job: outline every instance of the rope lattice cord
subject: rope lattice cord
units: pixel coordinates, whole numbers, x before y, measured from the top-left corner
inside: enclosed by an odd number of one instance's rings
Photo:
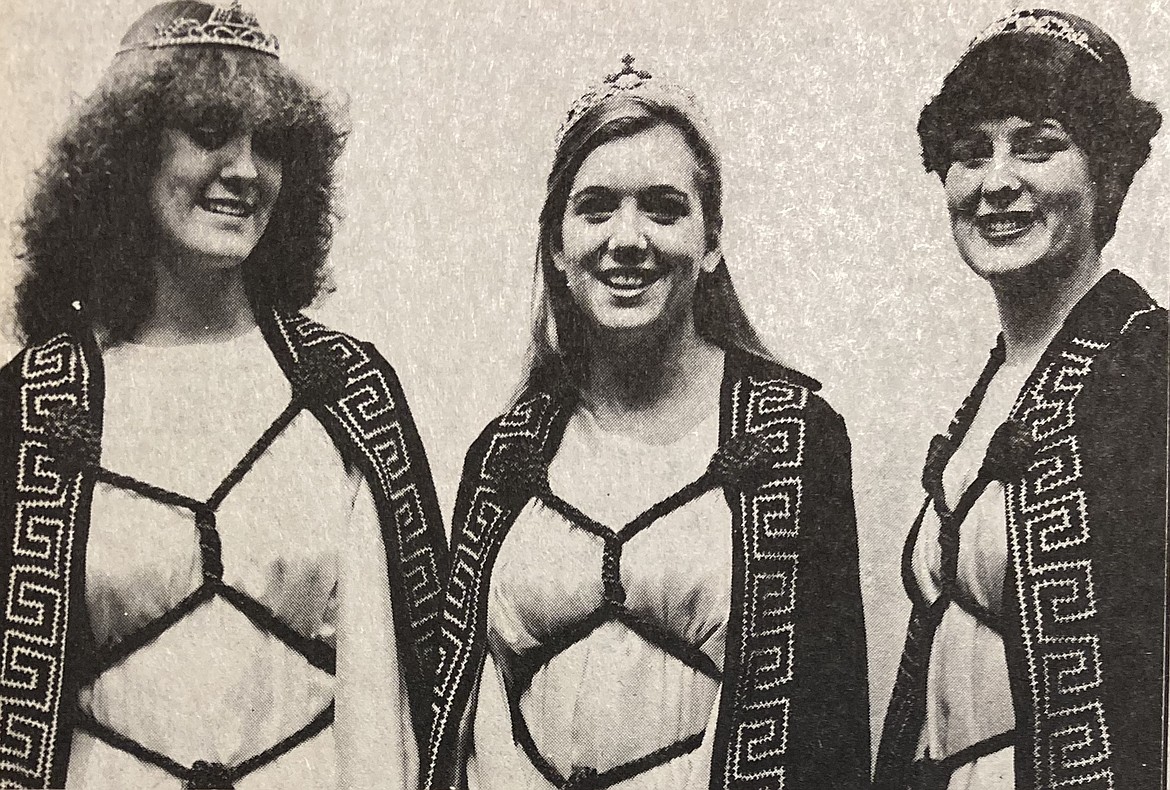
[[[92,684],[104,673],[157,639],[165,632],[200,607],[219,596],[244,615],[257,628],[274,636],[316,668],[335,675],[336,651],[327,642],[300,634],[253,597],[225,582],[221,543],[216,522],[216,511],[278,437],[305,407],[303,400],[295,396],[292,400],[242,457],[206,501],[201,501],[101,467],[95,467],[95,479],[161,504],[189,511],[193,514],[198,535],[203,579],[200,585],[172,609],[118,641],[95,651],[89,671],[82,679],[82,685]],[[89,713],[78,709],[78,724],[101,740],[169,773],[184,782],[187,788],[231,788],[236,781],[269,763],[323,731],[334,721],[334,707],[332,703],[304,727],[253,757],[231,766],[203,761],[187,767],[100,723]]]
[[[1002,339],[992,351],[980,376],[953,419],[946,436],[938,435],[932,441],[923,472],[923,484],[939,522],[938,543],[941,556],[940,595],[929,607],[918,631],[910,636],[918,644],[932,645],[948,605],[953,603],[1002,636],[1006,631],[1003,618],[980,604],[957,582],[961,527],[974,505],[993,481],[1009,479],[1011,464],[1005,460],[1014,424],[1009,420],[995,432],[976,477],[962,493],[953,509],[947,505],[943,484],[943,472],[969,431],[992,381],[1005,359]],[[945,788],[955,770],[963,765],[1014,744],[1017,735],[1013,730],[980,741],[940,760],[923,758],[916,762],[916,787]],[[921,730],[924,720],[924,707],[916,718],[916,729]],[[918,689],[924,706],[926,690],[924,686]],[[913,530],[910,540],[917,541],[917,530]],[[929,647],[924,655],[929,662]]]
[[[677,492],[650,507],[615,532],[550,491],[546,475],[537,478],[535,497],[571,524],[600,539],[604,544],[602,567],[604,600],[597,610],[580,622],[547,640],[537,648],[514,660],[506,687],[514,737],[537,770],[553,785],[564,790],[603,790],[693,751],[702,745],[704,730],[608,770],[600,771],[590,767],[576,767],[567,778],[541,755],[521,710],[521,698],[540,669],[563,651],[585,638],[605,622],[616,620],[645,640],[686,665],[717,681],[722,679],[721,669],[708,655],[696,647],[675,637],[651,619],[633,612],[625,607],[626,593],[620,574],[621,553],[626,543],[665,516],[722,484],[723,480],[710,469]]]

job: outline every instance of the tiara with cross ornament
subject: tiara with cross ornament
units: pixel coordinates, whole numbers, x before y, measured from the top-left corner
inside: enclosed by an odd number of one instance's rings
[[[657,100],[676,107],[685,112],[699,127],[706,128],[709,124],[693,93],[679,85],[653,76],[650,72],[634,68],[635,57],[627,53],[621,60],[622,70],[606,76],[602,82],[591,87],[572,104],[556,135],[556,145],[559,146],[570,129],[587,113],[607,99],[617,96],[634,96]]]
[[[278,37],[264,31],[253,13],[243,8],[238,0],[227,3],[220,0],[174,0],[154,6],[133,25],[121,42],[118,54],[134,50],[162,48],[176,46],[221,46],[246,48],[279,58],[280,50]]]
[[[998,36],[1012,34],[1040,35],[1061,40],[1073,45],[1098,62],[1103,62],[1103,57],[1092,45],[1089,34],[1064,17],[1038,9],[1029,9],[1016,11],[993,23],[975,38],[968,47],[969,52],[984,41]]]

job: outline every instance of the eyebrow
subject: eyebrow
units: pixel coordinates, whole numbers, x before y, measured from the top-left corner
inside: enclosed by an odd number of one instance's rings
[[[673,185],[667,184],[658,184],[636,190],[635,194],[644,194],[677,196],[689,200],[689,195],[684,191]],[[616,187],[597,185],[590,185],[570,194],[570,202],[598,194],[611,194],[622,190]]]

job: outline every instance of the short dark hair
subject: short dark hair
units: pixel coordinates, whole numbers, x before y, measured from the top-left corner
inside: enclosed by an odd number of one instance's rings
[[[159,165],[160,138],[163,127],[191,127],[212,121],[230,128],[253,128],[276,140],[283,168],[282,186],[266,230],[244,265],[245,283],[253,305],[295,310],[308,306],[329,284],[325,265],[337,215],[334,209],[334,169],[348,135],[344,107],[299,78],[272,56],[239,48],[208,46],[180,46],[120,53],[95,92],[77,110],[50,149],[22,219],[18,258],[25,264],[16,302],[17,326],[26,340],[42,339],[79,323],[105,332],[112,341],[127,340],[146,314],[155,280],[149,261],[156,244],[156,228],[148,198],[150,184]]]
[[[947,76],[940,92],[922,109],[917,128],[926,169],[944,179],[952,161],[951,149],[957,138],[982,121],[1014,116],[1035,121],[1057,119],[1087,156],[1099,191],[1095,216],[1097,247],[1102,248],[1113,236],[1122,203],[1137,172],[1148,158],[1151,141],[1161,126],[1161,114],[1153,103],[1135,97],[1131,91],[1128,65],[1119,47],[1109,36],[1087,20],[1062,12],[1036,11],[1068,20],[1084,33],[1101,60],[1094,59],[1083,47],[1055,36],[1022,33],[1000,34],[983,40],[969,50]]]

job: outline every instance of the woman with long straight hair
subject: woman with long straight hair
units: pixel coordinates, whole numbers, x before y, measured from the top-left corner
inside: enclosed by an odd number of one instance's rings
[[[425,760],[425,788],[689,790],[783,785],[789,788],[862,787],[869,773],[866,664],[848,440],[843,420],[818,396],[817,382],[776,362],[756,336],[736,296],[721,250],[722,174],[707,122],[689,92],[637,69],[628,57],[624,68],[575,102],[558,136],[537,248],[538,299],[528,369],[511,409],[490,424],[469,450],[455,511],[453,558],[442,628],[435,722]]]

